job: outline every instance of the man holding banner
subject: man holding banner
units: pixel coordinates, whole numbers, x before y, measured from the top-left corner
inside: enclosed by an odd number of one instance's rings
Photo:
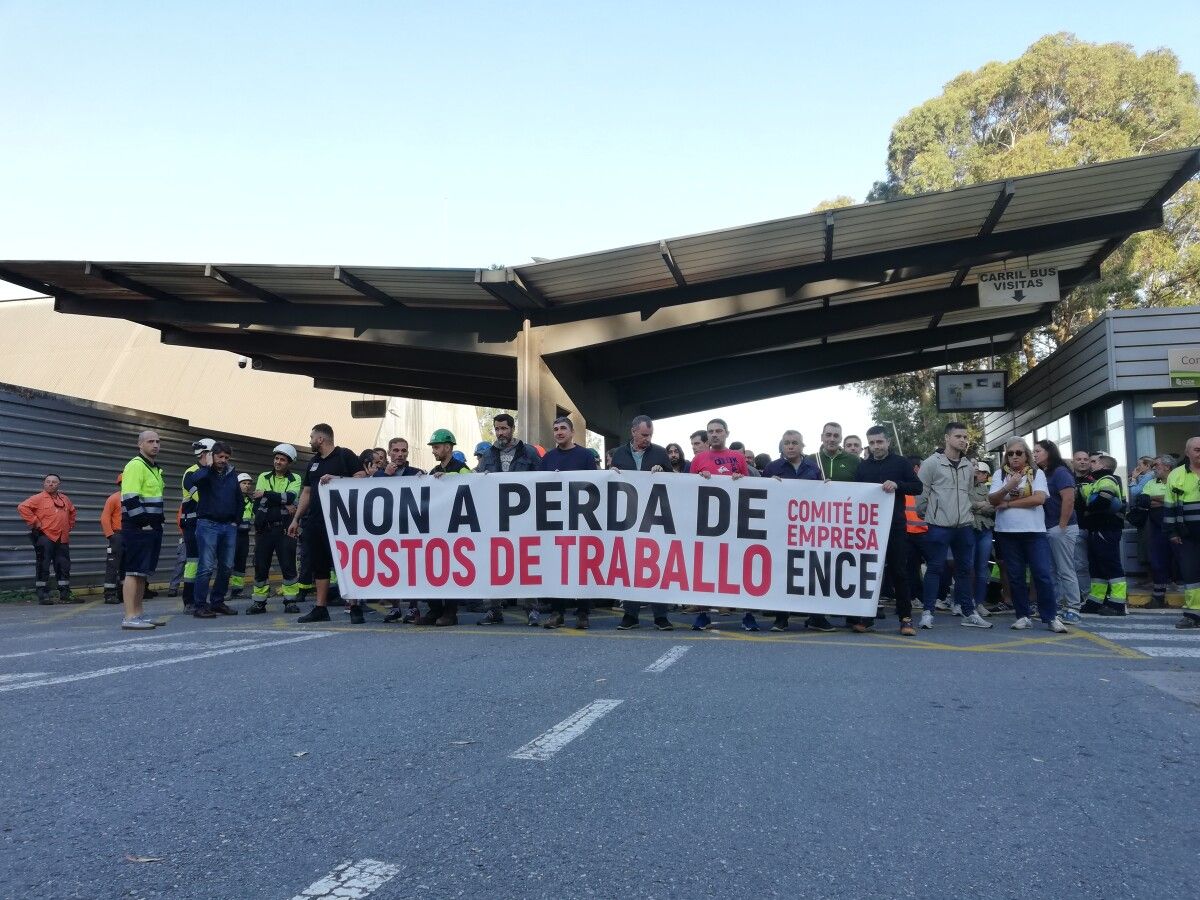
[[[588,450],[575,444],[573,422],[567,416],[561,416],[554,421],[552,428],[555,444],[541,460],[541,471],[546,472],[577,471],[594,471],[598,469],[597,461]],[[566,600],[559,598],[552,601],[552,616],[544,627],[550,629],[562,627],[565,623]],[[576,629],[587,630],[590,623],[590,602],[586,599],[579,599],[576,614]]]

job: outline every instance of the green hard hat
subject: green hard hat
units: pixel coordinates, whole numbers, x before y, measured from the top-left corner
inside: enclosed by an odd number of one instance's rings
[[[449,444],[454,445],[457,443],[455,437],[452,432],[447,429],[436,429],[427,443],[428,445],[439,444]]]

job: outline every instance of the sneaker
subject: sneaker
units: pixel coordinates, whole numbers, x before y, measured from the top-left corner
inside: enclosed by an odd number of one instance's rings
[[[863,634],[868,631],[868,627],[866,623],[862,621],[855,621],[849,626],[854,633]]]
[[[124,618],[121,624],[121,628],[125,630],[154,630],[155,626],[153,623],[140,618]]]
[[[668,618],[663,617],[661,618],[654,618],[654,624],[655,628],[660,631],[670,631],[674,630],[674,625]]]
[[[457,616],[456,612],[445,612],[433,622],[436,627],[452,627],[458,624]]]
[[[565,622],[565,614],[561,612],[554,612],[543,627],[546,629],[556,629],[564,626]]]
[[[1098,614],[1102,616],[1114,616],[1123,617],[1127,615],[1126,604],[1107,600]]]
[[[828,620],[824,615],[810,615],[805,622],[805,628],[825,633],[831,633],[837,630]]]
[[[922,629],[932,629],[934,626],[934,617],[932,612],[924,610],[919,621],[919,627]]]
[[[420,616],[419,608],[414,605],[407,608],[404,613],[402,621],[405,624],[414,624],[419,620]]]
[[[404,611],[398,607],[393,607],[383,621],[386,623],[403,623],[405,615]]]
[[[786,615],[777,615],[770,630],[773,632],[782,632],[789,629],[789,617]]]
[[[491,609],[476,623],[479,625],[498,625],[504,623],[503,615],[498,609]]]
[[[980,603],[975,605],[975,612],[982,617],[986,618],[992,616],[991,612],[984,604]]]
[[[712,630],[713,626],[709,615],[705,612],[700,612],[697,616],[692,626],[692,630],[701,631]]]
[[[753,614],[748,612],[743,616],[742,623],[742,629],[748,632],[757,632],[760,630],[756,620]]]
[[[527,626],[536,627],[540,624],[540,612],[536,609],[532,609],[528,612],[527,621]]]
[[[265,600],[255,600],[246,611],[247,615],[265,614],[267,611],[267,604]]]
[[[983,628],[985,629],[993,627],[992,624],[981,617],[977,611],[963,618],[959,625],[964,627]]]
[[[1082,616],[1074,610],[1067,610],[1059,616],[1059,619],[1066,623],[1075,624],[1082,621]]]
[[[167,621],[165,618],[155,617],[145,613],[135,618],[148,622],[155,627],[167,626]]]
[[[1066,626],[1059,617],[1056,617],[1047,624],[1047,628],[1051,631],[1057,633],[1070,633]]]
[[[1031,618],[1027,617],[1020,617],[1009,627],[1013,630],[1023,630],[1030,629],[1032,626]]]
[[[942,599],[935,602],[935,610],[944,611],[951,611],[952,605],[950,601],[945,599]]]
[[[299,617],[296,622],[300,623],[329,622],[330,618],[327,607],[316,605],[306,614]]]
[[[1175,623],[1175,629],[1191,629],[1200,628],[1200,618],[1193,615],[1185,614]]]
[[[640,623],[638,618],[627,613],[622,618],[617,627],[618,630],[632,630],[640,627]]]
[[[900,634],[907,636],[915,636],[916,632],[913,626],[912,619],[907,617],[900,620]]]
[[[238,611],[230,607],[223,602],[221,603],[212,605],[211,609],[215,614],[231,616],[238,615]]]
[[[362,603],[356,603],[351,607],[350,616],[350,620],[351,624],[365,624],[365,617]]]
[[[954,603],[951,608],[952,615],[958,617],[963,616],[963,612],[960,604]]]
[[[590,622],[589,621],[589,614],[586,612],[582,612],[577,615],[575,626],[575,629],[580,630],[588,630]]]
[[[209,619],[214,619],[218,617],[218,614],[209,607],[195,607],[192,614],[194,618]]]

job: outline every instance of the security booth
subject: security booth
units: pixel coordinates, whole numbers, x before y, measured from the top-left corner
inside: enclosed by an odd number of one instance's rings
[[[1125,482],[1139,457],[1171,453],[1181,458],[1187,438],[1200,434],[1200,306],[1108,311],[1009,387],[1006,410],[984,414],[986,448],[997,450],[1009,436],[1022,435],[1029,442],[1046,439],[1056,442],[1065,458],[1078,449],[1106,452],[1118,461],[1118,473]],[[1135,549],[1127,540],[1126,564],[1129,571],[1142,571]]]

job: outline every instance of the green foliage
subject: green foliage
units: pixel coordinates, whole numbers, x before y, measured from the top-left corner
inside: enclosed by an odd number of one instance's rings
[[[493,418],[502,413],[507,413],[516,418],[516,411],[502,408],[475,406],[483,441],[494,442],[495,436],[493,425]]]
[[[868,200],[882,200],[1200,144],[1200,89],[1193,74],[1180,71],[1178,57],[1164,48],[1137,55],[1128,44],[1090,44],[1070,34],[1060,33],[1041,38],[1016,60],[988,63],[949,82],[940,95],[915,108],[896,123],[889,139],[886,179],[873,185]],[[1057,307],[1053,324],[1027,337],[1021,354],[1002,361],[1015,378],[1107,309],[1200,303],[1200,187],[1194,179],[1166,206],[1164,227],[1133,236],[1104,265],[1099,279],[1074,291]],[[922,423],[936,417],[931,403],[932,371],[877,380],[863,385],[879,418],[894,418],[885,411],[910,421],[915,434],[931,435]]]

